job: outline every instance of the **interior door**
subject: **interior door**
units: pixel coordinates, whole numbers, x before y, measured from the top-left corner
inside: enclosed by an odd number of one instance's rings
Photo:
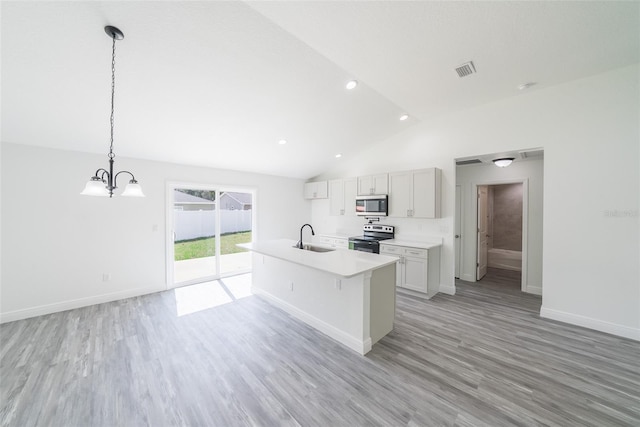
[[[486,275],[487,270],[488,250],[488,217],[489,213],[488,208],[488,185],[477,186],[477,234],[477,271],[476,280],[479,280]]]

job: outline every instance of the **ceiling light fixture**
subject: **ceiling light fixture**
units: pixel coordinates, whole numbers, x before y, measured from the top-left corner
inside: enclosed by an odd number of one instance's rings
[[[279,140],[278,143],[279,145],[283,145],[287,144],[287,140],[283,139]]]
[[[339,153],[335,155],[335,158],[340,158],[343,156],[341,155],[343,154]]]
[[[91,177],[81,194],[93,196],[106,196],[113,197],[113,192],[117,187],[116,181],[118,176],[123,173],[131,175],[131,179],[121,195],[132,197],[145,197],[140,186],[131,172],[127,171],[121,171],[114,174],[114,161],[115,155],[113,151],[114,117],[115,74],[115,42],[124,38],[123,34],[118,28],[111,26],[106,26],[104,29],[107,35],[113,39],[111,69],[112,73],[111,86],[110,145],[110,150],[108,155],[109,161],[109,170],[102,168],[98,169],[93,177]]]
[[[508,166],[512,163],[514,159],[513,157],[508,157],[510,158],[504,158],[494,159],[493,162],[496,166],[503,168]]]
[[[355,88],[358,84],[358,81],[354,80],[350,80],[346,85],[346,89],[351,90]]]
[[[410,116],[406,114],[402,114],[404,115],[401,115],[399,119],[400,121],[404,121],[408,119],[409,117]]]

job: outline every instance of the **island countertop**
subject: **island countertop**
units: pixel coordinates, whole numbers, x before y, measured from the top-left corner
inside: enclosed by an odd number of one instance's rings
[[[327,252],[316,252],[295,248],[296,241],[288,239],[276,239],[236,245],[257,253],[277,258],[347,278],[386,266],[398,262],[397,257],[369,253],[361,251],[338,249]]]

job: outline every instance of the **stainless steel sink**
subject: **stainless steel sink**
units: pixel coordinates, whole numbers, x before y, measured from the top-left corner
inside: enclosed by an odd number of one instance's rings
[[[321,253],[334,251],[335,249],[325,247],[321,246],[318,246],[310,244],[304,244],[303,246],[303,250],[309,250],[307,251],[317,252]],[[299,249],[296,245],[292,246]]]

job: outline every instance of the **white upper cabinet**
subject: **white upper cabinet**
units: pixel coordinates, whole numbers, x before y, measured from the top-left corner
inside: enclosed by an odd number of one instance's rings
[[[358,177],[357,182],[357,195],[381,195],[388,194],[389,189],[388,184],[388,173],[372,175]]]
[[[329,206],[330,215],[337,216],[355,216],[355,201],[357,190],[357,182],[356,178],[349,178],[347,179],[339,179],[329,181]]]
[[[397,172],[389,174],[389,185],[390,189],[389,202],[389,211],[388,215],[392,217],[409,217],[413,205],[412,198],[412,194],[413,190],[412,185],[412,172],[407,171],[405,172]]]
[[[389,174],[389,216],[396,217],[429,218],[439,218],[441,214],[441,170],[436,168],[432,168],[421,170],[398,172]]]
[[[326,199],[328,196],[328,188],[327,181],[319,181],[317,182],[308,182],[304,184],[304,199]]]

